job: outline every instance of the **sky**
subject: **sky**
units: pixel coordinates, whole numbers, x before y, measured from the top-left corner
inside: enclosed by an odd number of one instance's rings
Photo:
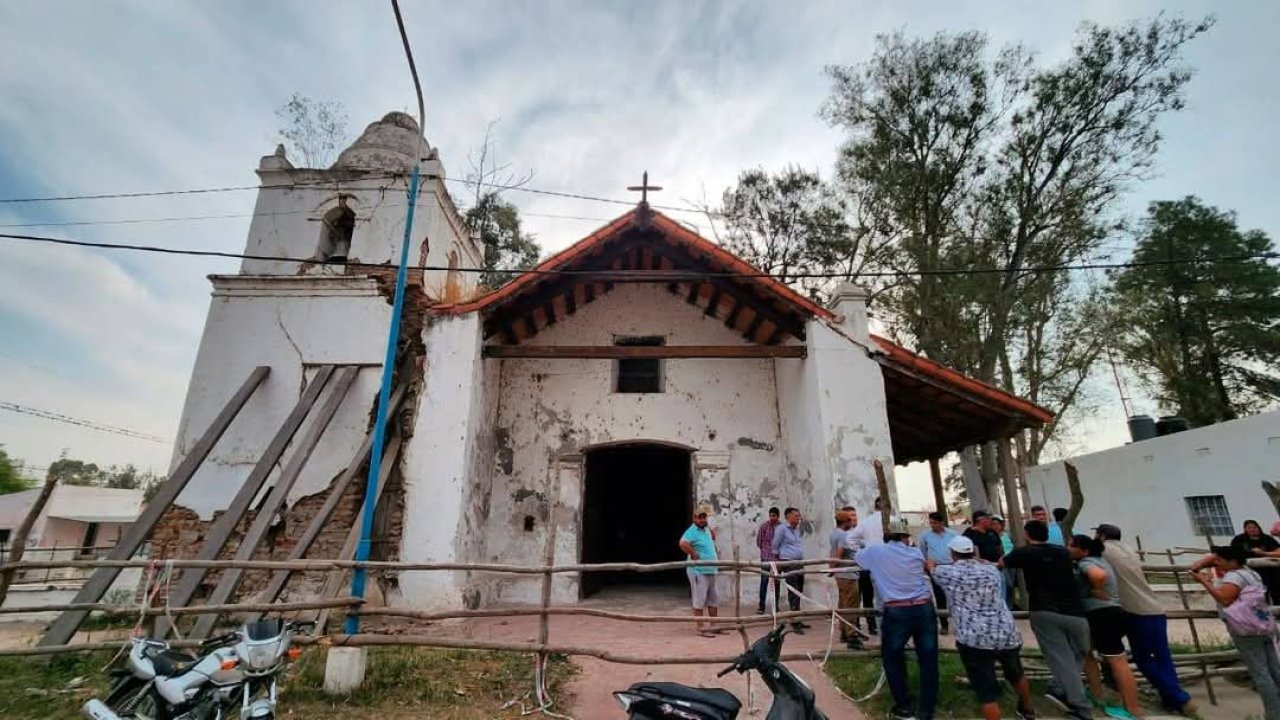
[[[1280,157],[1274,127],[1280,108],[1274,69],[1280,66],[1280,3],[1259,0],[1231,2],[866,2],[444,3],[404,0],[402,7],[426,95],[426,134],[452,177],[462,178],[491,120],[500,161],[533,174],[529,187],[626,200],[644,170],[663,190],[654,201],[683,207],[714,200],[745,168],[796,165],[830,175],[841,134],[817,116],[830,88],[822,67],[867,60],[878,33],[982,30],[996,47],[1021,42],[1049,64],[1065,57],[1079,22],[1118,23],[1164,12],[1192,19],[1215,13],[1218,25],[1188,48],[1184,58],[1195,70],[1184,111],[1161,120],[1164,139],[1154,177],[1132,186],[1120,210],[1136,217],[1150,201],[1193,195],[1238,213],[1242,226],[1280,235],[1280,209],[1272,182]],[[279,124],[274,112],[295,92],[345,105],[352,135],[390,110],[414,111],[416,102],[389,3],[320,1],[198,3],[60,0],[0,3],[0,199],[253,185],[258,158],[274,150]],[[175,432],[209,300],[208,274],[235,272],[234,261],[35,245],[0,238],[0,400],[170,439]],[[242,252],[255,193],[229,192],[144,198],[0,205],[0,231]],[[38,469],[63,453],[103,465],[131,463],[163,473],[170,463],[171,446],[0,410],[0,445]],[[546,253],[561,249],[621,212],[619,205],[511,192]],[[1124,417],[1114,392],[1101,383],[1102,408],[1073,434],[1072,451],[1096,450],[1124,442]],[[918,464],[901,475],[902,507],[924,507],[931,497]],[[133,222],[210,215],[235,216],[201,220]]]

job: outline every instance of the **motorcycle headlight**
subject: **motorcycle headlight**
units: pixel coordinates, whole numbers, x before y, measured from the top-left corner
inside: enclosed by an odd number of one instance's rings
[[[275,638],[267,641],[245,642],[240,658],[243,663],[253,670],[262,671],[273,668],[278,662],[283,652],[283,638]]]

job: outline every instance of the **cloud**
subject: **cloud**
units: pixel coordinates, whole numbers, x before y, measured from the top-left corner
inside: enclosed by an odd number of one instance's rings
[[[1022,41],[1050,60],[1067,52],[1075,26],[1085,18],[1109,23],[1166,9],[1194,17],[1216,10],[1221,23],[1189,53],[1200,74],[1191,86],[1188,110],[1167,123],[1160,179],[1135,190],[1130,207],[1140,210],[1147,200],[1196,192],[1239,211],[1243,225],[1276,231],[1280,214],[1268,191],[1269,169],[1280,163],[1269,120],[1280,110],[1269,69],[1280,63],[1280,49],[1265,36],[1280,17],[1275,3],[1236,3],[1225,9],[1203,2],[1124,4],[1097,2],[1009,8],[987,3],[871,2],[741,3],[410,3],[404,8],[426,94],[427,138],[439,148],[451,178],[466,175],[466,157],[496,117],[500,159],[537,172],[531,186],[627,200],[644,169],[664,189],[653,201],[674,206],[716,197],[744,168],[793,164],[829,172],[840,136],[815,115],[828,90],[822,66],[866,59],[877,33],[985,29],[996,46]],[[346,104],[354,135],[391,108],[413,111],[416,103],[389,8],[377,4],[315,1],[182,4],[135,0],[107,4],[84,1],[0,5],[0,197],[254,184],[257,159],[275,147],[275,109],[295,92]],[[163,435],[173,433],[208,301],[207,273],[235,271],[235,262],[24,246],[0,239],[0,328],[22,332],[0,347],[0,397],[21,396],[30,404]],[[1,223],[251,213],[255,195],[238,193],[0,207]],[[243,219],[63,228],[70,237],[242,250],[248,222]],[[547,251],[562,248],[622,211],[621,206],[511,192]],[[0,442],[45,463],[58,447],[46,423],[0,416]],[[85,452],[120,458],[157,453],[132,441],[83,432]],[[575,215],[594,219],[545,218],[539,214]],[[680,217],[704,226],[695,213]]]

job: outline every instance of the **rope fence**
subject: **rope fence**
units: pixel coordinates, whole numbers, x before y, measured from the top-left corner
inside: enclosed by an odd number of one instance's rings
[[[659,665],[730,664],[735,656],[719,655],[639,656],[593,647],[555,644],[550,638],[552,617],[591,617],[631,623],[702,624],[721,626],[740,633],[745,648],[750,645],[747,629],[798,622],[807,619],[830,619],[832,636],[839,622],[852,626],[857,619],[878,614],[876,609],[834,607],[831,597],[825,603],[799,593],[786,579],[790,573],[758,562],[724,561],[682,561],[651,564],[615,563],[554,565],[549,551],[546,565],[535,566],[489,563],[326,560],[192,560],[25,559],[0,565],[0,575],[54,568],[150,568],[224,570],[288,571],[292,573],[326,573],[364,568],[371,572],[463,572],[542,577],[541,601],[538,605],[432,611],[398,607],[372,606],[357,597],[339,597],[275,603],[241,603],[176,607],[154,601],[155,594],[145,594],[138,604],[68,603],[0,607],[0,615],[58,611],[90,611],[110,617],[136,617],[224,615],[247,613],[296,613],[329,609],[366,617],[397,618],[422,622],[492,618],[538,617],[538,642],[511,642],[417,634],[319,634],[296,638],[302,644],[337,647],[409,646],[522,653],[534,655],[541,671],[550,655],[582,656],[625,665]],[[655,573],[694,567],[713,567],[733,574],[733,616],[656,615],[552,604],[552,577],[572,573],[607,572]],[[1165,611],[1168,618],[1189,623],[1195,652],[1173,654],[1182,679],[1203,679],[1215,705],[1212,678],[1242,674],[1237,651],[1204,651],[1195,621],[1218,618],[1217,610],[1192,608],[1186,596],[1194,590],[1184,587],[1178,575],[1191,567],[1176,562],[1174,550],[1159,553],[1145,551],[1142,556],[1161,555],[1169,564],[1142,566],[1149,574],[1174,574],[1182,607]],[[742,575],[783,580],[787,593],[794,593],[818,609],[745,616],[741,614]],[[46,655],[119,649],[121,640],[0,649],[0,657]],[[819,661],[810,653],[784,653],[783,661],[812,660],[821,664],[828,658],[878,659],[878,650],[834,649],[830,646]],[[854,563],[823,558],[789,564],[810,573],[827,575],[833,567],[850,566]],[[545,672],[539,671],[536,683],[537,710],[550,715],[551,700],[544,686]],[[1022,656],[1035,660],[1043,658],[1038,650],[1024,648]],[[175,647],[196,647],[199,642],[188,639],[170,643]],[[1025,620],[1030,613],[1014,610],[1014,617]],[[1272,607],[1272,615],[1280,614],[1280,607]],[[1197,554],[1191,548],[1182,554]]]

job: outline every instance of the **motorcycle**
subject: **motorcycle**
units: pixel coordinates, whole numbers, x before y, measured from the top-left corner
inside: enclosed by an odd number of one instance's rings
[[[274,718],[277,699],[277,679],[289,662],[298,659],[302,650],[290,646],[294,633],[315,623],[267,619],[245,624],[241,629],[202,641],[197,654],[171,649],[167,642],[141,637],[132,638],[129,655],[123,667],[113,670],[114,681],[105,699],[91,699],[82,706],[83,715],[91,720],[220,720],[230,719],[238,704],[240,720],[261,720]]]
[[[681,720],[735,720],[741,708],[741,702],[731,693],[721,688],[695,688],[669,682],[645,682],[634,684],[624,691],[617,691],[614,695],[631,720],[658,720],[664,718],[677,718]],[[756,642],[729,666],[718,673],[717,678],[735,672],[758,671],[775,698],[765,720],[828,720],[815,705],[815,694],[807,684],[779,661],[784,636],[789,632],[780,626]]]

